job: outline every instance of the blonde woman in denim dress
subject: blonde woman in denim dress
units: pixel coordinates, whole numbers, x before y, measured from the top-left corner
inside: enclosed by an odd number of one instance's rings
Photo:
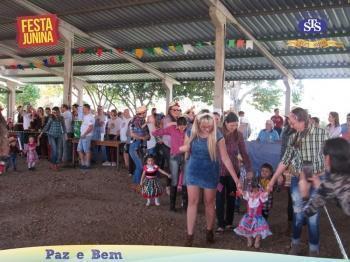
[[[241,191],[241,185],[236,173],[228,156],[224,138],[221,132],[217,128],[212,114],[208,113],[204,113],[197,116],[193,124],[192,129],[187,132],[184,145],[180,148],[189,158],[186,166],[185,173],[186,184],[188,189],[187,227],[187,238],[184,246],[193,246],[193,237],[201,188],[204,192],[204,197],[206,221],[206,240],[209,244],[214,242],[214,238],[213,229],[215,221],[215,199],[217,187],[219,180],[219,164],[218,160],[219,156],[237,185],[237,189]]]

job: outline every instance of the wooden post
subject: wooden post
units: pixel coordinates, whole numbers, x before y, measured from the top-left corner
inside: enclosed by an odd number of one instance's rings
[[[162,80],[163,87],[166,88],[166,112],[167,112],[169,105],[173,99],[173,81],[170,80],[166,78]]]
[[[73,67],[72,50],[73,44],[74,34],[70,32],[65,30],[61,30],[64,41],[65,46],[64,51],[65,49],[64,56],[64,86],[63,99],[63,103],[68,105],[69,106],[73,105],[72,104],[72,99]]]
[[[215,27],[215,78],[214,101],[214,111],[223,112],[224,98],[224,92],[225,70],[225,45],[226,23],[226,17],[214,6],[210,6],[209,12],[211,19]]]
[[[14,113],[16,109],[16,87],[17,87],[16,83],[9,81],[7,81],[8,95],[7,115],[9,117],[14,117]]]
[[[291,99],[291,87],[290,82],[288,78],[289,77],[284,77],[283,80],[283,82],[286,88],[285,99],[285,115],[288,115],[290,113]]]

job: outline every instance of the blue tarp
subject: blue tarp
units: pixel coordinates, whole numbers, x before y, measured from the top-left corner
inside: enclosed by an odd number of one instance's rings
[[[252,162],[252,166],[255,173],[259,171],[262,164],[264,163],[268,163],[272,165],[274,169],[275,170],[280,160],[281,144],[279,143],[264,143],[256,141],[248,141],[246,142],[246,146],[251,162]]]

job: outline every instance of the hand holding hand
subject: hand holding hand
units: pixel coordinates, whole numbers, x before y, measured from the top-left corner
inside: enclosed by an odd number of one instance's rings
[[[266,190],[269,194],[270,193],[274,190],[273,189],[275,183],[272,179],[268,184]]]

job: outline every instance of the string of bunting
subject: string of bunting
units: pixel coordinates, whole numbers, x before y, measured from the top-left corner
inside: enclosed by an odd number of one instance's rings
[[[194,51],[195,48],[202,48],[202,47],[215,45],[215,41],[197,42],[193,44],[173,44],[160,46],[156,47],[142,48],[137,48],[128,50],[121,48],[116,48],[115,50],[120,53],[127,52],[133,54],[136,58],[141,59],[145,54],[161,56],[164,55],[164,52],[183,52],[187,54]],[[64,58],[62,54],[57,56],[51,56],[46,58],[41,61],[32,62],[27,65],[33,70],[35,68],[40,68],[46,66],[54,65],[58,63],[64,63]],[[113,53],[113,49],[107,49],[99,47],[95,48],[89,48],[81,47],[79,48],[73,49],[73,55],[90,54],[94,54],[100,57],[105,53]],[[238,48],[253,49],[253,40],[235,39],[230,39],[226,41],[226,47],[231,48]],[[11,69],[15,69],[24,70],[26,65],[20,64],[15,64],[8,67]]]

